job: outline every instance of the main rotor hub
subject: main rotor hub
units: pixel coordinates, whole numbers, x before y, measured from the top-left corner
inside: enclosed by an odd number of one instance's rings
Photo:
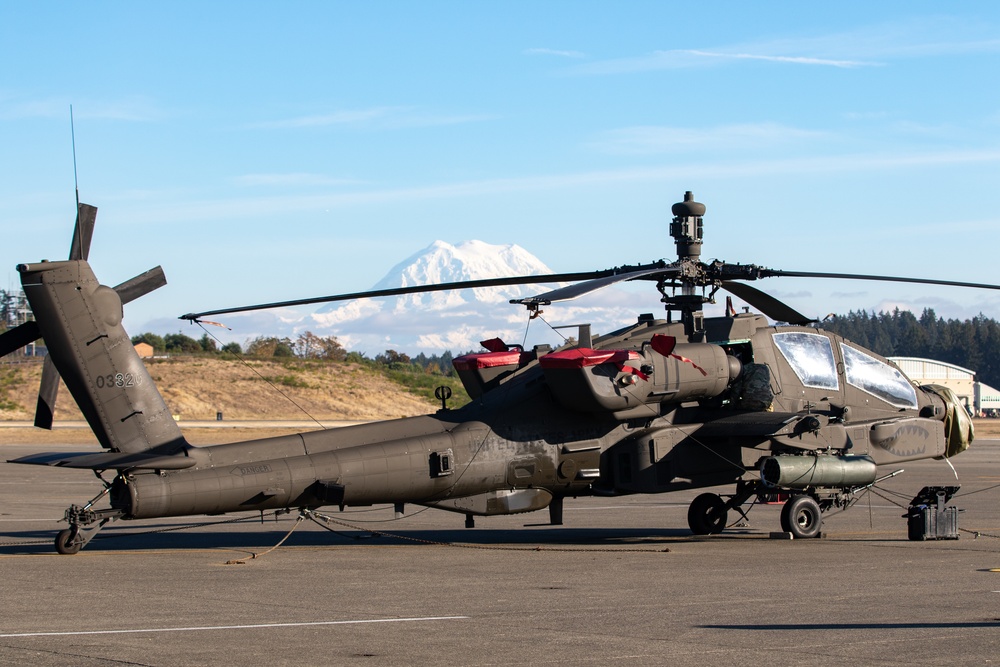
[[[703,216],[706,211],[705,205],[695,201],[691,191],[686,191],[682,202],[676,203],[672,206],[673,219],[670,226],[670,234],[675,240],[678,260],[691,259],[697,261],[701,254],[701,248],[703,241]]]

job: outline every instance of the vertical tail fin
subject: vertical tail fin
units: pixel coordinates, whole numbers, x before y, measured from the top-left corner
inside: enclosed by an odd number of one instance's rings
[[[122,299],[116,289],[99,284],[86,259],[75,260],[18,265],[23,288],[52,361],[101,444],[107,449],[129,453],[155,449],[168,453],[183,448],[186,444],[178,427],[122,326]],[[139,290],[133,287],[127,298],[131,300]]]

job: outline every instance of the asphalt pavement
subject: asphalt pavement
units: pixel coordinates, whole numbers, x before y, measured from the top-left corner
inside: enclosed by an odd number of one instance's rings
[[[721,535],[695,538],[686,527],[687,506],[695,494],[567,499],[563,526],[549,526],[547,512],[477,519],[475,528],[465,529],[463,516],[409,505],[398,520],[391,507],[330,509],[325,527],[294,514],[278,516],[237,515],[113,523],[77,556],[57,556],[51,544],[66,506],[86,502],[101,489],[90,472],[0,463],[0,665],[606,665],[610,663],[662,665],[985,665],[1000,661],[1000,441],[979,441],[952,462],[928,461],[911,464],[847,511],[825,516],[823,538],[807,540],[778,539],[779,505],[756,506]],[[909,541],[904,513],[909,500],[922,486],[959,484],[959,540]],[[3,460],[39,451],[39,446],[1,445]]]

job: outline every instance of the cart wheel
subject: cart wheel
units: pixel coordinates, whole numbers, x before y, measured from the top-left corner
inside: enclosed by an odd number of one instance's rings
[[[820,533],[822,522],[822,515],[819,505],[815,499],[808,495],[803,494],[795,496],[784,504],[781,514],[781,526],[784,531],[790,533],[797,539],[817,537]]]

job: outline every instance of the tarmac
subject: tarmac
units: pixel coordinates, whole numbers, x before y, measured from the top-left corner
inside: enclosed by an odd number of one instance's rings
[[[909,463],[846,512],[826,514],[821,539],[789,540],[779,530],[779,505],[757,506],[719,536],[693,537],[687,528],[686,509],[696,492],[666,495],[567,499],[563,526],[548,526],[548,512],[476,519],[476,528],[464,529],[464,516],[410,505],[398,520],[391,507],[329,509],[327,527],[291,514],[273,517],[246,515],[113,523],[76,556],[55,555],[52,543],[65,507],[89,501],[102,487],[89,472],[0,463],[0,665],[606,665],[612,663],[654,665],[982,665],[1000,662],[1000,441],[982,440],[953,460],[955,472],[943,460]],[[923,485],[962,485],[952,504],[961,509],[959,540],[908,541],[905,508]],[[4,460],[59,447],[0,444]]]

